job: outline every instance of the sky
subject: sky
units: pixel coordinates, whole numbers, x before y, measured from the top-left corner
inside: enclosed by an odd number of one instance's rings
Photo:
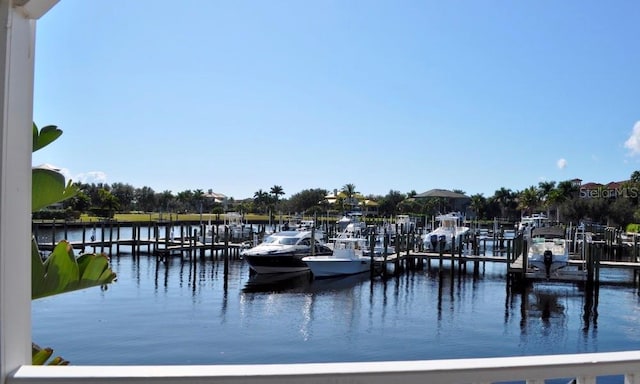
[[[68,179],[89,183],[123,183],[162,191],[209,190],[237,199],[252,198],[255,192],[281,186],[287,197],[312,187],[333,190],[352,183],[363,195],[385,195],[391,191],[420,193],[437,187],[490,197],[501,187],[519,191],[543,181],[579,180],[604,183],[627,180],[640,166],[640,1],[630,0],[607,2],[586,0],[484,1],[343,1],[91,0],[62,0],[37,22],[34,98],[34,121],[38,126],[57,125],[64,132],[60,140],[33,154],[33,165],[47,163],[62,168]]]

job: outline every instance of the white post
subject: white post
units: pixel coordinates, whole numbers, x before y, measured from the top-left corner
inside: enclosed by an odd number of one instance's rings
[[[0,380],[4,382],[8,374],[22,365],[31,363],[31,275],[30,271],[31,209],[31,160],[32,144],[35,20],[48,11],[58,1],[42,0],[0,0],[0,91]]]

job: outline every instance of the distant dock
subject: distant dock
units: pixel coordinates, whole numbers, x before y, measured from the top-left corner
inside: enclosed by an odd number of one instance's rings
[[[630,283],[640,285],[640,245],[636,236],[632,242],[623,243],[611,235],[603,240],[586,243],[585,249],[577,251],[575,244],[568,266],[547,277],[544,273],[527,268],[522,235],[511,237],[488,236],[479,237],[473,234],[462,239],[452,251],[430,252],[422,249],[421,232],[413,232],[408,234],[398,233],[392,242],[396,252],[385,257],[375,256],[371,275],[401,274],[404,270],[416,270],[437,268],[442,273],[447,272],[453,276],[456,271],[465,271],[471,265],[476,273],[480,265],[486,263],[505,263],[507,282],[519,284],[540,281],[599,283],[601,269],[617,269],[633,272]],[[190,258],[210,256],[212,260],[219,259],[241,259],[241,251],[261,239],[264,234],[257,231],[244,238],[234,238],[228,233],[217,233],[209,238],[199,235],[206,232],[206,226],[201,223],[168,221],[131,223],[118,222],[70,223],[33,223],[33,232],[36,237],[40,251],[51,251],[61,237],[68,240],[74,249],[84,252],[95,252],[120,255],[124,246],[134,258],[143,254],[153,255],[164,261],[175,256]],[[71,232],[75,234],[76,238],[68,239]]]

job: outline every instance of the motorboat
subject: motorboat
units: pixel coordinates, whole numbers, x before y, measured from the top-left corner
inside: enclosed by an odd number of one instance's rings
[[[396,253],[395,246],[391,244],[391,235],[379,234],[374,237],[373,252],[376,257],[392,255]],[[368,257],[371,251],[371,239],[368,239],[363,254]]]
[[[403,214],[398,214],[395,219],[396,229],[397,233],[407,234],[413,232],[416,228],[416,220],[409,215]]]
[[[531,229],[531,238],[528,240],[527,259],[528,266],[536,270],[545,272],[546,276],[548,277],[559,269],[568,265],[569,257],[569,242],[566,238],[564,228],[560,227],[543,227]]]
[[[243,239],[247,238],[251,235],[252,231],[251,225],[245,222],[241,213],[237,212],[228,212],[224,214],[224,223],[218,226],[218,235],[222,237],[225,233],[225,229],[229,237],[233,239]]]
[[[315,278],[324,278],[347,275],[352,275],[370,271],[372,258],[363,254],[366,247],[366,239],[362,237],[355,237],[344,231],[338,238],[332,239],[333,245],[333,252],[329,255],[315,255],[305,257],[301,260],[307,264]]]
[[[337,224],[339,233],[341,233],[341,236],[348,234],[352,237],[361,237],[365,233],[367,228],[365,222],[361,220],[362,213],[358,212],[348,212],[341,217],[336,223]]]
[[[260,244],[241,252],[241,256],[249,265],[251,269],[260,274],[308,271],[309,267],[302,260],[305,256],[316,255],[331,255],[332,251],[322,240],[324,234],[320,230],[306,231],[289,230],[277,232],[267,236]]]
[[[425,249],[435,252],[444,251],[449,251],[456,246],[453,244],[458,244],[461,238],[469,232],[470,228],[463,225],[464,217],[460,212],[452,212],[451,213],[443,214],[436,216],[435,219],[438,223],[438,226],[433,230],[423,235],[423,244]]]
[[[520,221],[517,226],[517,230],[519,233],[523,233],[534,228],[546,227],[551,225],[551,221],[547,216],[542,213],[535,213],[531,215],[522,216]]]

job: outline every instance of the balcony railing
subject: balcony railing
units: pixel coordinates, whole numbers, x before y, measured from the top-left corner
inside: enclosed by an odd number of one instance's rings
[[[144,382],[181,384],[196,383],[236,384],[240,383],[251,384],[325,383],[338,384],[356,383],[379,384],[400,383],[404,384],[443,383],[482,383],[509,382],[543,383],[545,379],[561,379],[574,380],[578,383],[595,383],[598,377],[619,376],[619,382],[640,384],[640,351],[623,352],[530,356],[495,358],[349,363],[246,365],[190,365],[162,366],[69,366],[61,367],[39,366],[24,366],[8,377],[7,384],[92,383],[96,384],[117,383],[139,383]]]

